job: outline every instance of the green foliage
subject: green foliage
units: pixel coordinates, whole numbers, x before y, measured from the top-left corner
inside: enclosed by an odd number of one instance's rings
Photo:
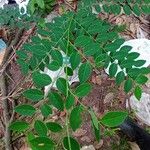
[[[10,130],[20,132],[24,131],[29,128],[29,123],[28,123],[24,121],[16,121],[12,123],[11,124],[9,127]]]
[[[84,83],[80,85],[76,88],[75,93],[76,96],[81,98],[82,97],[86,96],[87,95],[88,95],[92,88],[90,84],[88,83]]]
[[[31,115],[35,114],[36,110],[33,106],[24,104],[22,105],[17,106],[14,108],[15,112],[19,113],[20,115],[27,116],[33,116]]]
[[[108,112],[108,113],[104,115],[102,119],[100,120],[102,124],[103,123],[105,126],[112,127],[116,127],[122,123],[123,123],[123,122],[126,118],[128,114],[125,112]]]
[[[37,150],[54,150],[54,143],[50,138],[46,137],[37,137],[29,141],[32,147],[36,149]]]
[[[46,126],[42,121],[38,120],[36,120],[34,124],[34,128],[36,132],[37,132],[39,136],[47,136],[47,131],[48,131]]]
[[[127,45],[120,47],[124,42],[125,40],[119,37],[119,26],[112,25],[105,21],[97,18],[93,13],[91,7],[94,6],[97,12],[105,11],[107,13],[120,14],[122,9],[128,16],[133,13],[138,16],[142,13],[148,12],[149,6],[146,2],[136,3],[125,2],[124,0],[118,1],[101,1],[103,5],[100,7],[97,0],[81,0],[79,3],[77,12],[68,12],[60,17],[56,17],[53,22],[44,24],[46,26],[38,26],[37,31],[35,36],[31,38],[31,41],[23,45],[22,50],[16,53],[19,56],[18,63],[24,75],[32,74],[33,87],[24,91],[22,95],[32,103],[37,104],[40,100],[40,111],[44,118],[43,120],[34,120],[34,131],[35,135],[29,141],[32,148],[40,150],[54,149],[58,144],[53,142],[49,137],[49,133],[53,132],[53,134],[65,130],[66,134],[63,138],[62,144],[66,150],[76,150],[80,149],[80,145],[75,139],[71,137],[70,127],[74,131],[81,127],[82,121],[82,114],[86,111],[91,115],[91,125],[97,141],[100,141],[101,135],[101,125],[111,128],[112,127],[116,127],[124,121],[128,114],[125,112],[114,111],[116,112],[109,112],[99,120],[93,111],[82,104],[81,98],[88,96],[92,88],[89,82],[93,70],[101,68],[109,68],[109,76],[115,79],[118,86],[123,84],[125,93],[133,92],[138,100],[141,98],[142,91],[140,86],[146,83],[147,79],[146,74],[150,73],[150,69],[142,67],[146,62],[143,60],[138,60],[139,54],[132,51],[132,47]],[[55,122],[47,121],[56,110],[61,112],[65,110],[66,114],[66,118],[65,127]],[[15,111],[21,115],[30,116],[36,113],[33,106],[23,104],[16,107]],[[19,121],[10,125],[10,129],[16,131],[24,131],[29,128],[29,124],[25,122]],[[63,70],[65,74],[63,77],[59,76],[54,77],[54,79],[43,73],[41,73],[46,67],[52,71],[56,71],[60,73]],[[33,0],[30,3],[32,13],[38,10],[34,8],[36,3],[40,9],[44,9],[46,6],[45,1]],[[78,72],[79,84],[76,88],[70,86],[69,81],[73,76],[74,72]],[[51,83],[51,91],[49,91],[48,96],[44,95],[43,88]],[[55,84],[58,90],[52,90],[52,88]],[[145,7],[148,7],[146,11]]]
[[[70,125],[73,131],[77,130],[81,125],[82,122],[81,113],[83,110],[84,109],[80,106],[76,106],[76,108],[75,106],[71,112],[70,117]]]
[[[53,132],[59,132],[63,129],[62,126],[55,122],[47,122],[46,125],[49,130]]]
[[[63,142],[64,148],[67,150],[80,150],[80,146],[78,142],[73,138],[71,137],[64,137]],[[69,143],[70,143],[70,144],[69,145]]]
[[[51,113],[52,115],[52,109],[49,105],[45,104],[43,104],[40,108],[41,112],[44,117],[48,117]]]
[[[30,0],[28,6],[29,9],[32,14],[34,13],[45,14],[43,15],[47,14],[52,11],[53,7],[55,4],[56,3],[55,0]]]
[[[43,92],[37,89],[28,89],[24,91],[23,94],[26,98],[30,100],[35,102],[38,101],[42,100],[44,96]]]

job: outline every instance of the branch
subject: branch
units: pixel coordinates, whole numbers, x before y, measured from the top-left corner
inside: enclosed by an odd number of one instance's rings
[[[11,133],[9,129],[10,122],[9,109],[9,103],[8,99],[4,99],[6,100],[2,100],[3,112],[4,119],[5,129],[4,137],[5,147],[6,150],[12,150],[11,143]],[[15,46],[18,42],[21,35],[23,31],[23,29],[20,29],[16,35],[15,39],[13,40],[6,50],[4,56],[3,60],[0,67],[0,70],[2,70],[4,64],[7,62],[9,55],[12,51],[13,46]],[[1,72],[0,79],[0,86],[2,94],[2,97],[6,97],[7,95],[7,90],[5,76],[5,72],[3,72],[2,74]]]

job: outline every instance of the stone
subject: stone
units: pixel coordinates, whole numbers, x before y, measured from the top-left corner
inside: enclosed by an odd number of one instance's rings
[[[92,145],[88,145],[90,146],[84,146],[80,149],[83,150],[95,150],[94,146]]]

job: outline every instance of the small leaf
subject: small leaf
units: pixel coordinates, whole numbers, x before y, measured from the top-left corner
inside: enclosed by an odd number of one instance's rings
[[[22,105],[20,105],[14,108],[15,112],[16,112],[22,115],[27,116],[32,116],[36,111],[36,110],[33,106],[24,104]]]
[[[66,99],[66,101],[65,106],[67,110],[71,108],[75,103],[75,99],[73,95],[70,94]]]
[[[131,10],[129,6],[125,4],[123,7],[123,9],[126,15],[130,15],[131,14]]]
[[[51,92],[48,97],[49,97],[49,100],[53,106],[57,108],[58,110],[63,111],[64,109],[64,103],[61,96],[57,93],[55,92]]]
[[[78,47],[84,47],[90,43],[92,42],[90,41],[92,41],[90,37],[83,35],[82,36],[78,36],[76,40],[75,41],[75,45]]]
[[[37,132],[39,136],[47,136],[47,131],[48,131],[46,126],[42,121],[38,120],[36,120],[34,124],[34,128],[36,132]]]
[[[132,52],[128,54],[127,59],[132,59],[133,60],[139,57],[140,55],[140,54],[136,52]]]
[[[56,61],[52,61],[51,63],[47,65],[47,68],[53,71],[57,71],[60,67],[60,64]]]
[[[43,104],[40,109],[43,116],[46,117],[48,117],[51,113],[52,115],[52,109],[49,105],[45,104]]]
[[[69,60],[72,68],[73,70],[77,68],[79,65],[81,61],[81,58],[79,54],[77,53],[79,52],[73,52],[70,57],[70,60]]]
[[[40,8],[43,9],[45,8],[44,0],[36,0],[37,3]]]
[[[26,98],[31,100],[35,102],[38,101],[40,101],[42,98],[43,100],[44,95],[43,92],[37,89],[29,89],[25,91],[24,90],[23,94]]]
[[[116,73],[118,68],[117,64],[113,63],[112,63],[109,68],[109,74],[110,78],[114,77]]]
[[[95,114],[91,109],[89,112],[90,113],[93,124],[98,131],[99,129],[99,123],[97,118]]]
[[[136,79],[135,81],[139,84],[145,84],[148,80],[149,79],[145,76],[141,75],[139,75]]]
[[[132,88],[132,81],[133,80],[129,79],[125,81],[124,85],[124,89],[127,94]]]
[[[74,138],[70,137],[64,137],[63,142],[64,147],[66,150],[70,150],[70,149],[71,146],[71,150],[80,150],[80,145],[79,144]],[[69,146],[69,140],[70,142],[70,148]]]
[[[106,125],[104,126],[112,127],[116,127],[123,123],[126,118],[128,115],[128,113],[126,112],[119,112],[115,111],[113,112],[109,112],[103,116],[101,120],[100,120],[102,124]]]
[[[31,140],[30,141],[31,146],[32,146],[37,150],[54,150],[54,142],[50,139],[46,137],[37,137]]]
[[[97,6],[96,4],[95,9],[97,12],[98,13],[102,12],[101,11],[101,8],[98,4]]]
[[[17,62],[20,66],[21,70],[21,72],[24,74],[22,75],[27,75],[29,70],[29,65],[24,61],[20,59],[18,59]]]
[[[88,63],[83,63],[80,67],[78,73],[80,82],[82,83],[87,81],[91,75],[92,71],[91,65]]]
[[[49,85],[52,81],[52,79],[50,78],[51,77],[46,74],[41,73],[37,72],[34,72],[32,75],[33,82],[34,82],[37,87],[43,87]]]
[[[121,71],[117,74],[116,79],[116,84],[119,85],[124,81],[125,77],[125,75],[123,71]]]
[[[67,93],[68,88],[69,86],[68,82],[63,78],[58,78],[56,82],[57,89],[63,94],[66,95]]]
[[[145,60],[138,60],[134,62],[134,66],[136,67],[140,67],[144,65],[146,62]]]
[[[92,88],[92,86],[88,83],[84,83],[80,85],[76,88],[75,93],[76,96],[80,97],[80,98],[85,96],[88,95]]]
[[[92,128],[93,126],[95,136],[97,141],[99,142],[100,140],[100,135],[101,137],[100,132],[100,125],[98,123],[98,129],[96,128],[93,121],[92,122]]]
[[[81,113],[83,110],[81,106],[78,106],[74,107],[75,108],[71,111],[70,118],[70,125],[73,130],[73,131],[77,131],[75,130],[78,129],[81,125],[82,122]]]
[[[53,60],[58,62],[61,67],[63,63],[63,57],[61,53],[59,53],[61,52],[57,50],[54,50],[51,52],[51,56]]]
[[[62,126],[57,123],[53,122],[47,122],[46,125],[49,130],[53,132],[59,132],[63,129]]]
[[[64,72],[69,76],[73,76],[73,70],[69,67],[64,67]]]
[[[9,129],[15,131],[20,132],[24,131],[29,128],[29,123],[28,123],[24,121],[16,121],[12,123],[11,124],[9,127]]]
[[[142,93],[142,89],[138,86],[136,86],[134,92],[135,97],[139,100],[141,99]]]
[[[141,11],[138,5],[136,4],[134,4],[133,8],[132,8],[134,13],[138,16],[140,16],[141,12]]]

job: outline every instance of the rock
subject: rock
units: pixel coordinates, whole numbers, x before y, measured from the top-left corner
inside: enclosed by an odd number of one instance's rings
[[[150,95],[146,93],[142,93],[142,96],[139,102],[133,94],[130,98],[130,103],[131,109],[133,109],[137,118],[141,121],[149,126],[150,126],[150,100],[149,102],[150,98]],[[127,106],[128,108],[128,104],[127,102]]]
[[[85,146],[80,149],[82,150],[95,150],[94,146],[92,145],[88,145],[90,146]]]

